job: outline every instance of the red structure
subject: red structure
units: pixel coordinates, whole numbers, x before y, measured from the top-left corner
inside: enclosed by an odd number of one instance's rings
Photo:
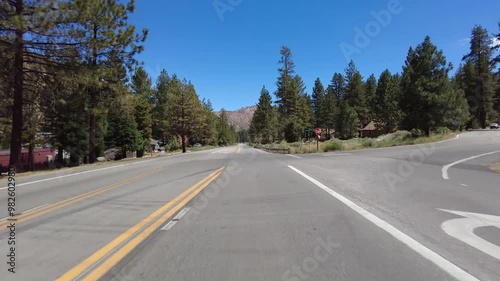
[[[48,169],[48,160],[55,161],[55,151],[51,149],[34,149],[34,159],[35,169]],[[0,171],[5,172],[8,168],[10,156],[10,150],[0,150]],[[28,162],[28,149],[22,149],[21,158],[21,165],[27,168]]]

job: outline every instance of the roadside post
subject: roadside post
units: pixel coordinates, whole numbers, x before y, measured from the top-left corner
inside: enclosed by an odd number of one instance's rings
[[[319,152],[319,140],[321,136],[321,130],[320,128],[316,128],[315,131],[315,133],[317,137],[316,139],[317,143],[317,151],[315,152]]]

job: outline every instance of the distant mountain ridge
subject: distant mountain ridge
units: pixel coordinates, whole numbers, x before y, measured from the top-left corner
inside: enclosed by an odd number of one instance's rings
[[[257,107],[258,106],[247,106],[249,107],[244,107],[235,111],[227,111],[229,118],[229,124],[234,127],[236,131],[247,130],[249,129],[253,115]],[[215,112],[218,116],[221,112]]]

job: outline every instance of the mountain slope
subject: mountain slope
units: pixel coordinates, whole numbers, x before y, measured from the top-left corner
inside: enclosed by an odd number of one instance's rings
[[[248,106],[250,107],[246,107],[239,109],[235,111],[227,111],[229,117],[229,121],[230,125],[234,127],[236,131],[247,130],[249,129],[252,118],[254,113],[256,109],[256,106]],[[220,115],[220,111],[215,114]]]

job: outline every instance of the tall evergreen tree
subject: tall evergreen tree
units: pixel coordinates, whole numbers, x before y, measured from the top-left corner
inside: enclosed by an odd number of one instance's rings
[[[73,50],[76,45],[69,35],[71,21],[68,16],[68,10],[65,2],[14,0],[9,1],[0,1],[0,16],[2,20],[0,27],[0,46],[3,63],[9,65],[10,73],[3,77],[10,86],[7,91],[9,100],[12,100],[10,130],[10,166],[14,166],[20,169],[21,151],[23,140],[23,129],[27,126],[23,123],[31,116],[25,116],[26,104],[40,99],[40,90],[36,81],[43,79],[49,80],[49,76],[53,77],[61,68],[66,67],[68,62],[74,54]]]
[[[142,145],[139,147],[137,155],[138,157],[142,157],[146,148],[149,146],[150,140],[152,136],[152,106],[149,101],[152,95],[152,84],[151,79],[141,66],[136,71],[132,77],[132,81],[131,88],[134,95],[135,111],[135,120],[137,124],[137,128],[141,134],[143,141]]]
[[[332,89],[334,94],[339,101],[344,99],[346,91],[346,84],[344,76],[340,73],[335,73],[332,78],[331,85],[330,85]]]
[[[324,121],[324,126],[326,129],[326,136],[328,139],[331,138],[332,130],[336,129],[338,119],[339,111],[339,105],[340,101],[337,97],[342,95],[337,95],[339,92],[338,86],[334,83],[328,86],[325,97],[324,102],[324,112],[322,117]],[[343,80],[343,76],[341,75],[338,77]]]
[[[399,83],[399,78],[397,75],[393,76],[389,70],[385,70],[380,76],[376,90],[375,98],[373,99],[374,119],[379,127],[388,133],[392,129],[397,128],[401,118],[401,113],[399,105],[399,96],[400,92]]]
[[[365,86],[366,100],[369,118],[370,122],[374,117],[374,101],[376,97],[377,83],[377,79],[374,74],[371,74],[367,80],[366,79]]]
[[[364,86],[363,79],[360,73],[357,69],[353,61],[351,61],[345,71],[345,75],[346,85],[345,93],[346,93],[344,98],[349,104],[356,112],[360,121],[357,127],[362,127],[368,124],[370,121],[369,111],[367,105],[367,99]]]
[[[400,102],[400,106],[405,115],[402,124],[403,128],[410,130],[413,129],[422,129],[428,136],[432,128],[444,125],[445,119],[445,109],[448,108],[447,101],[452,90],[449,79],[448,74],[452,67],[447,63],[444,55],[431,41],[428,35],[424,41],[414,49],[410,47],[403,71],[401,86],[402,93]]]
[[[169,97],[170,99],[169,93],[171,92],[170,88],[176,83],[177,78],[175,77],[171,78],[167,72],[167,71],[163,69],[157,78],[155,88],[152,94],[152,98],[149,100],[152,105],[152,134],[153,138],[157,139],[166,144],[169,137],[168,131],[168,127],[167,108],[170,102]]]
[[[134,114],[134,96],[127,94],[119,97],[113,102],[114,106],[110,108],[108,115],[109,126],[105,140],[106,146],[112,148],[118,148],[121,150],[123,155],[128,151],[135,151],[143,147],[143,139],[140,131],[137,130],[137,125]]]
[[[350,106],[348,102],[344,100],[341,100],[339,108],[339,114],[337,120],[337,134],[340,139],[350,139],[355,137],[358,135],[359,125],[358,127],[359,121],[358,116],[354,109]]]
[[[102,101],[104,94],[104,89],[116,86],[108,80],[116,76],[116,68],[107,67],[106,62],[114,61],[131,69],[137,64],[135,55],[143,50],[142,42],[146,39],[147,30],[137,33],[134,25],[128,23],[129,14],[134,12],[135,6],[133,1],[122,3],[115,0],[75,0],[69,2],[70,8],[74,13],[75,19],[73,34],[77,36],[76,40],[80,42],[81,56],[86,66],[82,73],[89,97],[88,111],[89,117],[89,162],[92,163],[96,161],[98,149],[97,139],[98,123],[96,110]]]
[[[204,145],[211,145],[209,144],[216,145],[217,143],[217,130],[216,125],[217,127],[218,118],[216,114],[214,113],[212,105],[210,100],[203,99],[201,102],[203,115],[203,121],[201,129],[194,134],[193,139],[193,143],[200,143]]]
[[[480,26],[475,26],[472,31],[470,43],[470,53],[464,56],[462,60],[466,62],[465,70],[466,74],[462,77],[462,85],[467,84],[464,88],[465,94],[469,102],[470,113],[472,114],[482,128],[486,128],[489,115],[493,109],[495,91],[496,83],[493,71],[494,64],[491,63],[493,54],[491,47],[492,43],[487,30]]]
[[[237,135],[234,129],[234,128],[229,125],[229,117],[228,113],[225,109],[221,109],[221,111],[219,115],[219,119],[217,124],[218,140],[218,144],[223,146],[232,144],[236,142],[237,140]]]
[[[285,138],[287,141],[292,142],[296,141],[300,138],[302,126],[297,115],[300,97],[300,91],[303,91],[303,85],[297,79],[295,75],[295,65],[292,58],[291,50],[287,47],[283,46],[280,52],[281,56],[279,63],[282,66],[278,69],[279,75],[276,85],[277,85],[277,89],[275,93],[276,97],[276,102],[278,109],[281,128],[280,129],[280,136]]]
[[[495,36],[497,44],[491,48],[495,51],[496,51],[500,50],[500,20],[498,24],[499,30],[499,34],[498,32]],[[498,54],[493,60],[493,62],[492,62],[495,67],[496,64],[500,64],[500,54]],[[500,70],[498,72],[500,75]]]
[[[184,154],[187,150],[187,143],[188,139],[196,135],[197,131],[203,129],[203,113],[201,104],[197,94],[193,85],[185,80],[181,81],[174,77],[171,82],[172,84],[172,90],[170,98],[170,101],[167,106],[167,111],[168,125],[170,132],[180,137],[181,141],[182,151]]]
[[[250,133],[253,139],[258,142],[263,143],[267,143],[274,142],[277,135],[277,117],[275,109],[272,105],[271,96],[268,91],[265,87],[263,87],[260,95],[256,110],[253,115],[250,127]]]
[[[325,102],[326,92],[324,87],[320,79],[321,78],[317,78],[314,86],[312,92],[311,100],[313,108],[316,123],[316,127],[323,128],[325,128]]]

